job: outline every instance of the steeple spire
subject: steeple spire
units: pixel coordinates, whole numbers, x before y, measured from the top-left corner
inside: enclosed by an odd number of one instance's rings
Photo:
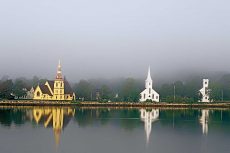
[[[146,78],[145,85],[146,89],[150,90],[149,89],[149,88],[152,89],[152,81],[151,76],[150,67],[149,65],[148,71],[147,80]]]
[[[61,64],[60,59],[59,62],[57,72],[56,79],[62,79],[62,75]]]
[[[148,71],[147,80],[152,80],[151,77],[150,67],[149,65]]]

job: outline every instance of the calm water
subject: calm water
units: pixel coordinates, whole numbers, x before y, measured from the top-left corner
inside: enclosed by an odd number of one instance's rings
[[[67,107],[63,108],[57,107],[35,107],[26,109],[16,108],[9,109],[5,108],[0,110],[0,152],[5,153],[95,153],[184,153],[230,153],[230,110],[179,110],[139,109],[100,109],[78,108]]]

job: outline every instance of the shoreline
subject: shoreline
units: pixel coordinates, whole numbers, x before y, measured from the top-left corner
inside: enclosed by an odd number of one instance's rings
[[[107,108],[111,107],[120,108],[229,108],[230,110],[230,102],[224,102],[206,103],[167,103],[163,102],[155,103],[140,103],[120,102],[111,102],[107,103],[93,102],[77,102],[57,101],[34,101],[30,100],[24,101],[11,100],[13,101],[7,100],[5,101],[0,101],[0,106],[46,106],[56,106],[60,107],[64,106],[73,107],[99,107],[97,108],[103,107]]]

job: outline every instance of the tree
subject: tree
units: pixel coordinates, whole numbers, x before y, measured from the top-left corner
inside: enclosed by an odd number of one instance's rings
[[[22,80],[18,79],[16,79],[13,86],[13,94],[17,97],[21,97],[26,95],[26,89],[25,91],[26,87],[26,83]]]
[[[1,82],[0,87],[0,97],[4,99],[12,99],[12,94],[11,96],[13,87],[13,81],[11,80],[8,80]]]
[[[104,100],[110,100],[112,97],[112,93],[108,86],[104,85],[103,85],[100,90],[101,94],[101,99]]]
[[[228,75],[225,75],[221,78],[219,82],[224,94],[224,99],[225,101],[229,101],[230,99],[230,74],[226,74]]]
[[[220,101],[222,98],[222,88],[220,84],[216,82],[214,82],[210,84],[210,99],[214,101]]]
[[[87,81],[85,80],[80,80],[80,82],[74,85],[73,90],[74,88],[74,92],[75,92],[77,97],[79,98],[83,98],[85,100],[92,100],[92,92],[93,88],[91,84]]]
[[[132,102],[138,102],[140,98],[140,88],[138,88],[138,85],[136,81],[132,78],[127,78],[129,79],[126,79],[123,85],[121,90],[121,94],[120,94],[122,97],[123,101]]]

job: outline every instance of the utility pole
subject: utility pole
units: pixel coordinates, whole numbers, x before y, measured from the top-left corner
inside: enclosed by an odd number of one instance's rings
[[[175,87],[175,83],[174,86],[174,104],[175,102],[175,92],[176,88]]]
[[[222,90],[222,101],[223,103],[223,99],[224,93],[222,88]]]

